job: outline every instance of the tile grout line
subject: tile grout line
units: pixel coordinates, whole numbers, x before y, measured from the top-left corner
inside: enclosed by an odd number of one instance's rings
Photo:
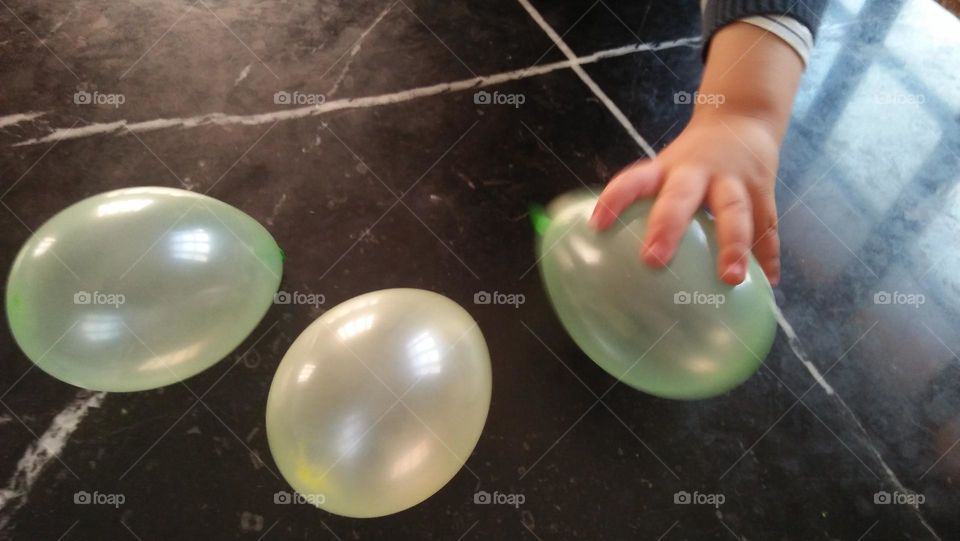
[[[652,147],[640,134],[630,121],[620,109],[585,71],[580,64],[574,63],[570,67],[576,74],[618,121],[628,133],[650,158],[656,157],[656,152]],[[521,5],[548,36],[569,61],[575,61],[577,56],[528,0],[517,0]]]
[[[164,118],[130,123],[125,120],[105,123],[94,123],[76,128],[57,128],[45,136],[16,143],[12,147],[26,146],[127,131],[141,133],[172,128],[185,129],[211,125],[256,125],[320,115],[334,111],[374,107],[405,102],[421,98],[485,87],[526,79],[564,69],[578,68],[582,65],[642,52],[663,50],[678,47],[696,47],[702,40],[696,36],[655,43],[640,43],[599,51],[586,56],[456,81],[441,83],[373,96],[336,99],[322,104],[249,115],[229,115],[222,113],[210,113],[191,117],[175,118]]]
[[[830,385],[802,349],[798,335],[774,301],[771,302],[774,316],[779,326],[788,338],[788,343],[792,352],[804,365],[818,384],[848,413],[861,435],[862,439],[881,467],[887,478],[900,492],[907,494],[914,494],[915,492],[907,488],[888,464],[869,433],[858,417],[842,398]],[[921,523],[934,537],[938,541],[942,539],[928,522],[918,508],[912,508]]]
[[[915,491],[908,489],[899,479],[895,473],[885,461],[870,435],[857,416],[839,395],[834,395],[834,399],[846,410],[855,423],[857,427],[864,437],[868,447],[875,457],[883,469],[890,481],[892,482],[899,492],[906,494],[915,494]],[[938,541],[943,541],[940,536],[927,521],[922,512],[916,507],[910,505],[920,522],[934,537]]]
[[[27,112],[25,113],[20,113],[0,116],[0,128],[11,126],[24,122],[31,121],[47,113],[45,112]]]
[[[90,408],[99,408],[106,396],[106,392],[79,391],[73,401],[55,416],[47,429],[27,450],[18,462],[15,472],[11,476],[7,486],[0,490],[0,530],[6,526],[15,512],[27,502],[27,496],[49,462],[58,458],[73,433],[80,425]]]
[[[773,314],[779,326],[783,331],[787,337],[789,346],[794,354],[803,364],[819,386],[823,388],[827,395],[835,396],[835,392],[815,365],[810,361],[808,356],[802,350],[799,338],[792,326],[786,319],[782,312],[774,300],[770,300]]]
[[[362,48],[363,41],[369,34],[386,16],[393,8],[396,4],[398,0],[390,4],[383,10],[379,14],[374,20],[360,35],[353,45],[348,50],[349,55],[342,69],[327,94],[332,97],[336,93],[345,77],[350,70],[353,60]],[[346,54],[337,59],[338,63]]]

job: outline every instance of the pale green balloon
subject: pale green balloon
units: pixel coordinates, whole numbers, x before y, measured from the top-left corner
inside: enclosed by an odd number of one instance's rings
[[[630,206],[607,232],[596,232],[588,223],[598,198],[586,189],[561,196],[549,208],[550,223],[539,242],[540,268],[549,297],[562,323],[579,347],[604,370],[635,388],[654,395],[676,399],[698,399],[721,395],[749,378],[758,369],[771,348],[776,330],[772,309],[773,293],[760,267],[751,255],[746,280],[734,287],[721,282],[716,273],[717,244],[712,219],[703,212],[697,213],[668,269],[655,270],[642,263],[639,253],[652,200],[641,200]]]
[[[477,443],[486,420],[491,398],[491,369],[487,346],[476,323],[460,305],[436,293],[414,289],[389,289],[368,293],[341,303],[318,318],[295,340],[278,367],[269,394],[265,419],[270,450],[283,476],[305,501],[336,514],[353,517],[375,517],[395,513],[418,504],[439,490],[459,471]]]
[[[61,211],[36,230],[16,257],[6,284],[6,309],[11,330],[19,346],[36,365],[62,381],[89,389],[108,391],[134,391],[160,387],[194,375],[225,357],[251,333],[271,305],[282,274],[282,253],[270,234],[257,222],[238,209],[210,197],[183,190],[158,187],[140,187],[112,191],[87,198]]]

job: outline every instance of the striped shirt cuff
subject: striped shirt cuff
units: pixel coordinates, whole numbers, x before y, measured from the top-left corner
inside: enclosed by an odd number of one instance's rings
[[[813,35],[807,27],[792,17],[783,15],[758,15],[744,18],[740,21],[759,27],[776,35],[792,47],[802,59],[805,66],[813,46]]]

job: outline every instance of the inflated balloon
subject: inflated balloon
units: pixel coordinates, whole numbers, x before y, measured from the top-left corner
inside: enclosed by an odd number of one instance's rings
[[[266,427],[270,450],[282,474],[303,500],[335,514],[353,517],[375,517],[395,513],[418,504],[439,490],[458,472],[475,447],[486,420],[491,397],[491,369],[487,347],[478,326],[463,308],[440,294],[414,289],[388,289],[365,294],[337,305],[310,325],[294,342],[279,365],[270,390],[267,405]]]
[[[194,375],[222,359],[252,332],[271,304],[282,274],[282,252],[268,232],[248,215],[221,201],[189,191],[157,187],[120,189],[87,198],[61,211],[35,231],[16,257],[6,285],[6,310],[12,333],[20,347],[37,366],[60,380],[89,389],[109,391],[134,391],[160,387]]]
[[[549,297],[563,325],[582,350],[608,373],[637,389],[658,396],[677,399],[697,399],[720,395],[748,379],[759,367],[773,343],[776,327],[772,312],[773,292],[757,262],[751,256],[745,281],[735,287],[724,283],[715,275],[717,246],[712,219],[700,211],[686,232],[668,269],[651,269],[640,260],[640,248],[652,202],[646,199],[631,205],[607,231],[597,233],[588,223],[598,197],[584,190],[559,197],[548,210],[551,221],[539,243],[540,268]]]

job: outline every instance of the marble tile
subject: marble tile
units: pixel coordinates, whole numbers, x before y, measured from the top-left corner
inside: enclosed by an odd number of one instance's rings
[[[587,54],[599,48],[615,47],[629,42],[660,42],[690,36],[699,36],[702,30],[699,3],[695,0],[687,0],[671,2],[634,2],[627,0],[580,0],[559,3],[540,1],[533,2],[544,17],[571,48],[578,54]]]
[[[785,259],[784,308],[805,349],[870,436],[882,457],[906,489],[926,498],[921,510],[936,530],[949,537],[958,531],[955,511],[960,501],[955,487],[960,396],[956,389],[960,381],[958,289],[955,274],[957,232],[960,228],[956,190],[960,160],[960,92],[955,70],[925,69],[930,66],[955,62],[960,48],[956,19],[933,3],[868,2],[861,6],[837,4],[829,15],[809,74],[798,100],[795,123],[784,148],[781,199],[783,240],[789,248]],[[940,35],[939,28],[954,29]]]
[[[324,294],[323,306],[275,305],[247,341],[221,363],[179,385],[142,393],[109,395],[78,424],[65,449],[37,476],[25,500],[10,492],[0,496],[0,539],[173,538],[508,539],[821,539],[952,538],[959,529],[955,482],[960,454],[958,301],[956,185],[960,148],[957,21],[930,1],[835,2],[827,15],[783,151],[778,198],[784,247],[784,280],[776,295],[797,339],[781,331],[764,367],[743,386],[717,399],[689,403],[652,398],[616,383],[579,351],[552,313],[536,271],[528,207],[572,188],[601,183],[642,151],[601,102],[568,68],[520,75],[484,90],[522,98],[518,106],[477,103],[471,88],[294,118],[249,116],[287,109],[272,101],[277,90],[328,93],[343,72],[333,99],[381,94],[556,62],[563,58],[519,4],[505,1],[430,6],[425,3],[282,4],[265,3],[121,4],[84,0],[75,5],[8,3],[16,14],[56,52],[63,65],[6,11],[0,18],[13,35],[0,40],[0,74],[5,82],[0,115],[49,110],[44,117],[0,128],[0,202],[0,263],[8,267],[29,231],[72,201],[108,189],[149,183],[207,191],[263,222],[287,253],[283,288]],[[273,370],[294,338],[325,309],[362,292],[401,285],[441,291],[467,308],[487,337],[494,366],[494,396],[487,427],[466,468],[435,496],[400,515],[363,521],[334,516],[307,505],[276,505],[273,495],[290,488],[277,474],[264,434],[264,408]],[[699,50],[684,46],[605,59],[584,67],[656,150],[673,140],[690,114],[674,93],[695,88],[701,70]],[[695,3],[536,4],[580,56],[642,41],[688,38],[700,28]],[[33,368],[5,331],[0,342],[6,369],[0,372],[0,445],[0,487],[17,487],[21,458],[78,392]],[[225,123],[95,135],[27,146],[11,146],[65,128],[106,122],[198,117],[215,111],[244,117]],[[76,89],[129,92],[130,100],[116,108],[74,105]],[[526,302],[518,307],[473,304],[478,290],[522,293]],[[522,506],[477,505],[477,490],[523,495]],[[74,504],[77,491],[125,495],[118,507]],[[121,73],[172,24],[169,35],[120,80]],[[876,503],[915,494],[925,499],[917,506]],[[384,13],[356,50],[351,45]]]

